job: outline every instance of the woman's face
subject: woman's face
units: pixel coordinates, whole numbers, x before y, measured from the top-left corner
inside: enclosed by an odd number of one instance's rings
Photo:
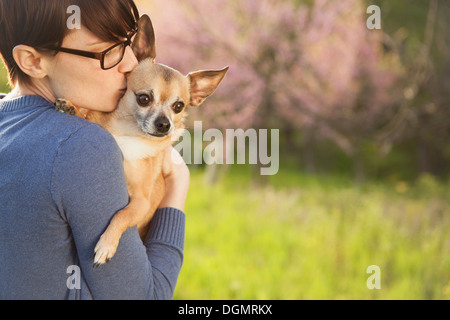
[[[130,46],[127,46],[124,57],[120,64],[109,70],[103,70],[98,60],[61,52],[54,56],[45,59],[47,64],[46,68],[49,90],[54,94],[55,98],[63,98],[71,101],[74,105],[91,110],[106,112],[110,112],[115,109],[120,99],[124,94],[127,86],[126,79],[127,74],[137,66],[138,62]],[[65,38],[61,47],[94,52],[101,52],[116,44],[102,41],[86,28],[71,31]]]

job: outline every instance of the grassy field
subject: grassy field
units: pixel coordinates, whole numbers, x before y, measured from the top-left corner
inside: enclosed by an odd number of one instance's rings
[[[450,184],[439,183],[430,176],[423,176],[413,185],[401,181],[356,186],[346,180],[335,177],[303,175],[294,171],[282,171],[266,186],[251,184],[246,169],[236,168],[230,171],[221,183],[213,187],[206,185],[202,171],[192,171],[192,182],[187,208],[187,226],[185,259],[174,299],[450,299],[450,202],[448,195]],[[367,274],[367,266],[379,265],[381,273],[381,289],[369,290],[366,283],[371,274]]]

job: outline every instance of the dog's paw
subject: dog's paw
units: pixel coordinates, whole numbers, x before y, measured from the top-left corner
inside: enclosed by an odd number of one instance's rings
[[[57,99],[55,103],[55,107],[57,111],[71,115],[76,115],[76,109],[73,104],[68,101],[64,99]]]
[[[94,250],[94,263],[93,268],[97,268],[102,265],[109,262],[115,254],[118,246],[119,241],[112,236],[105,232],[100,238]]]

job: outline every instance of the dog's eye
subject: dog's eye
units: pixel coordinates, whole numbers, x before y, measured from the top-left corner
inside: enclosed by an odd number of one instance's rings
[[[173,105],[173,109],[175,113],[179,113],[183,110],[185,106],[183,102],[177,102]]]
[[[152,94],[140,94],[136,96],[137,100],[137,103],[142,107],[146,107],[153,102],[153,98]]]

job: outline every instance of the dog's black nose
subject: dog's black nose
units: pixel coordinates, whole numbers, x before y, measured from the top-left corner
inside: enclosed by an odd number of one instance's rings
[[[159,117],[155,122],[155,126],[159,133],[167,133],[170,129],[171,127],[169,119],[168,119],[165,117]]]

